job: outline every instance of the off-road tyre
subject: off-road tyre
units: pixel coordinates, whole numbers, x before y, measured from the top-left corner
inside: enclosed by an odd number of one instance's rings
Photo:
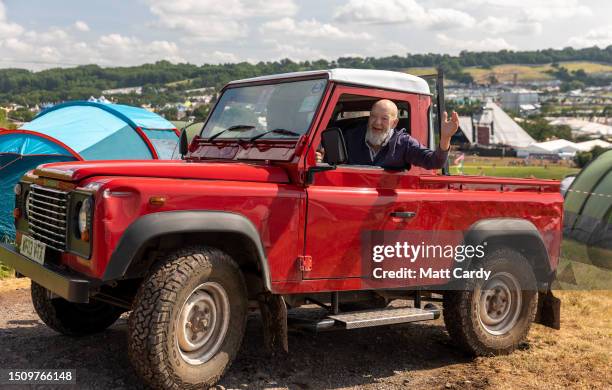
[[[538,297],[535,278],[532,267],[526,258],[517,251],[507,248],[499,248],[490,253],[483,260],[472,264],[472,269],[481,268],[492,271],[490,280],[494,278],[495,274],[502,275],[512,274],[520,285],[520,293],[521,307],[516,310],[515,322],[508,330],[500,329],[500,334],[492,334],[486,327],[480,317],[481,297],[482,288],[487,282],[481,279],[470,279],[463,282],[458,289],[444,292],[443,314],[445,325],[450,336],[457,345],[470,354],[478,356],[484,356],[510,353],[518,347],[526,338],[536,314]]]
[[[70,336],[83,336],[100,332],[113,325],[125,310],[100,301],[92,301],[89,303],[73,303],[59,297],[51,297],[48,290],[33,281],[31,284],[31,296],[34,308],[41,320],[50,328],[62,334]]]
[[[215,248],[199,246],[179,250],[169,254],[159,261],[146,278],[137,293],[128,325],[128,351],[130,360],[137,374],[150,386],[157,389],[202,389],[214,385],[230,366],[241,345],[246,326],[247,308],[247,293],[243,276],[237,265],[230,256]],[[181,314],[200,286],[211,283],[224,289],[229,302],[228,327],[224,337],[217,337],[219,344],[217,352],[208,360],[199,365],[189,364],[183,357],[179,341],[177,328],[181,322]]]

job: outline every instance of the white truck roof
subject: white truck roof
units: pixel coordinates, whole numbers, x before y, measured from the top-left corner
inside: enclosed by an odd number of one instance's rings
[[[326,77],[330,80],[343,83],[393,90],[421,94],[430,94],[429,86],[425,80],[416,76],[400,72],[381,70],[359,69],[335,68],[336,69],[295,72],[263,76],[233,81],[227,85],[264,81],[321,75]]]

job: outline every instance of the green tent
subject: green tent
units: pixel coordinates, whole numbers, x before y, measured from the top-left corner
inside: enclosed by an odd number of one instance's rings
[[[588,260],[594,265],[612,270],[612,149],[601,155],[580,172],[567,191],[564,204],[564,238],[576,242],[583,247],[588,256]]]

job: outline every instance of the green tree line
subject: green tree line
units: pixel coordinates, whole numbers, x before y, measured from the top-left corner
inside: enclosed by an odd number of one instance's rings
[[[53,102],[78,99],[85,99],[92,95],[98,96],[105,89],[139,86],[144,86],[148,88],[142,97],[128,95],[121,98],[126,103],[133,103],[162,94],[168,96],[158,99],[165,100],[180,91],[191,88],[211,87],[219,88],[230,80],[276,73],[341,67],[396,70],[412,67],[441,67],[449,78],[467,83],[471,82],[471,76],[462,70],[467,66],[478,66],[487,67],[502,64],[518,63],[523,64],[540,64],[579,60],[612,63],[612,45],[604,49],[595,47],[581,49],[565,48],[560,50],[552,49],[532,51],[519,51],[503,50],[496,52],[477,52],[463,51],[456,56],[445,54],[408,54],[404,56],[372,57],[341,57],[333,61],[323,60],[295,62],[288,59],[253,64],[245,62],[229,64],[211,65],[175,64],[165,61],[129,67],[101,67],[97,65],[87,65],[70,68],[56,68],[35,72],[23,69],[0,69],[0,104],[13,103],[31,105],[43,102]],[[165,84],[186,80],[188,81],[169,87]],[[581,78],[582,73],[571,77]]]

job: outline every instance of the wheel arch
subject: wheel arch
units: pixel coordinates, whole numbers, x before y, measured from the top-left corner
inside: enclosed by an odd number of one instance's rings
[[[223,211],[170,211],[144,215],[136,220],[126,229],[112,255],[103,276],[103,281],[143,277],[162,252],[182,246],[195,244],[212,246],[224,251],[234,259],[242,269],[248,284],[252,286],[259,283],[252,281],[254,275],[261,279],[261,285],[253,288],[261,288],[271,291],[271,280],[267,258],[258,232],[252,222],[242,215]]]
[[[515,218],[492,218],[478,221],[471,225],[464,235],[464,245],[481,245],[486,242],[486,252],[498,247],[506,247],[518,251],[525,256],[532,266],[538,282],[550,282],[552,269],[551,267],[549,254],[543,239],[536,226],[528,220]],[[474,258],[466,259],[467,264],[464,266],[469,267]]]

